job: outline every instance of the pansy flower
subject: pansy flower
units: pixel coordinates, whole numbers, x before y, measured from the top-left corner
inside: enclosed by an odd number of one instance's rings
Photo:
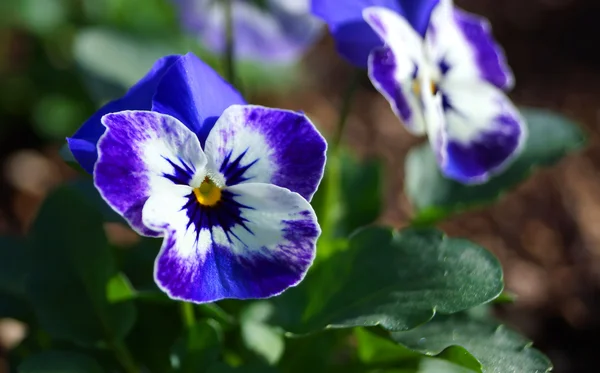
[[[335,37],[340,37],[338,47],[345,56],[360,66],[369,48],[367,63],[370,79],[375,87],[386,97],[395,113],[413,134],[427,134],[442,171],[447,177],[466,183],[482,183],[493,174],[502,170],[519,151],[526,136],[525,126],[517,110],[502,91],[512,86],[513,78],[502,53],[491,36],[489,24],[484,19],[455,8],[451,0],[351,0],[343,10],[332,0],[313,0],[313,9],[329,23]],[[371,28],[371,32],[363,32],[365,26]],[[380,39],[374,43],[373,35]]]
[[[322,23],[309,12],[310,0],[231,0],[234,44],[234,51],[236,59],[277,64],[286,64],[295,62],[321,35]],[[212,52],[220,54],[224,53],[226,46],[225,19],[226,15],[224,1],[208,0],[173,0],[177,5],[182,25],[188,32],[198,35],[203,45]]]
[[[161,251],[155,262],[155,282],[172,298],[201,303],[226,298],[248,299],[273,296],[300,282],[313,261],[316,240],[321,232],[309,202],[322,178],[325,160],[326,142],[306,116],[300,113],[246,104],[240,94],[192,53],[182,56],[169,56],[157,61],[151,71],[122,98],[108,104],[86,122],[68,142],[72,152],[84,169],[93,171],[95,185],[108,204],[126,219],[133,229],[145,236],[164,237]]]

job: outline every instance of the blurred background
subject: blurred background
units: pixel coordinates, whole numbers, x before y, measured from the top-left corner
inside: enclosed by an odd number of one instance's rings
[[[489,17],[497,39],[503,46],[516,77],[516,88],[510,95],[517,104],[548,108],[562,113],[582,123],[590,139],[588,149],[561,162],[558,166],[540,171],[492,207],[463,214],[445,221],[440,227],[450,235],[469,238],[494,252],[503,263],[507,289],[518,297],[516,303],[497,307],[497,315],[529,337],[553,362],[557,373],[592,372],[599,359],[596,352],[600,347],[600,237],[600,144],[597,137],[600,120],[600,34],[597,30],[600,1],[591,0],[455,0],[463,9]],[[159,56],[170,53],[204,52],[194,36],[182,32],[176,11],[168,0],[0,0],[0,234],[24,234],[47,192],[61,182],[78,176],[58,155],[66,137],[72,134],[100,105],[123,94],[128,87],[137,81]],[[305,111],[326,134],[333,132],[345,87],[354,70],[336,55],[331,38],[325,32],[319,42],[311,48],[297,67],[264,71],[254,66],[240,66],[242,84],[249,102]],[[378,157],[385,162],[385,210],[380,221],[399,227],[407,224],[412,208],[403,194],[404,157],[409,149],[422,141],[408,134],[393,115],[386,101],[371,87],[365,73],[351,113],[343,142],[362,157]],[[19,333],[10,323],[0,321],[0,349],[10,347]],[[122,226],[112,225],[106,228],[114,240],[135,240],[137,236]]]

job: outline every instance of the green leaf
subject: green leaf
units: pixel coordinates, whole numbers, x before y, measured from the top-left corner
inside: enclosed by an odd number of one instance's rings
[[[72,180],[67,183],[67,185],[77,191],[77,193],[84,197],[90,206],[92,207],[102,215],[103,221],[110,222],[119,222],[128,225],[125,220],[106,203],[95,186],[91,177],[84,177]]]
[[[137,319],[133,329],[125,340],[135,359],[146,367],[149,372],[169,373],[173,371],[171,361],[171,349],[182,334],[182,324],[178,304],[172,301],[167,303],[138,302],[138,306]]]
[[[64,23],[68,15],[67,12],[67,7],[64,1],[58,0],[21,0],[19,3],[18,15],[26,28],[43,36],[44,35],[49,33]]]
[[[110,303],[116,303],[136,298],[137,293],[125,275],[121,273],[118,273],[109,280],[107,287],[107,298]]]
[[[325,259],[337,251],[345,249],[345,238],[355,230],[363,226],[374,223],[381,213],[383,204],[382,164],[376,159],[360,160],[347,151],[328,152],[328,159],[323,179],[311,203],[317,215],[323,231],[317,252],[318,260]]]
[[[383,204],[383,167],[380,161],[375,159],[368,159],[361,161],[356,159],[350,152],[342,153],[341,161],[341,194],[343,199],[342,208],[342,218],[340,222],[338,236],[342,237],[346,237],[355,230],[363,226],[373,223],[379,216],[382,210]]]
[[[290,89],[297,89],[306,81],[302,64],[276,64],[243,60],[235,60],[236,83],[236,87],[247,96],[254,94],[260,95],[266,93],[284,93]],[[221,56],[216,55],[194,40],[192,49],[196,54],[200,58],[218,72],[222,76],[226,76]]]
[[[16,237],[0,237],[0,294],[9,294],[19,296],[24,296],[25,292],[25,279],[29,269],[27,265],[26,250],[26,244],[23,239]]]
[[[104,231],[101,217],[75,189],[62,187],[52,192],[42,206],[31,231],[30,254],[32,270],[28,280],[27,291],[43,328],[55,338],[64,339],[83,344],[93,344],[104,338],[114,341],[123,338],[131,328],[135,319],[135,309],[132,302],[109,303],[106,296],[109,279],[117,273]]]
[[[0,318],[11,318],[25,322],[30,323],[34,318],[33,311],[30,304],[23,298],[10,294],[0,294]]]
[[[31,307],[27,300],[25,291],[26,277],[29,272],[28,262],[26,255],[26,244],[23,239],[16,237],[0,237],[0,319],[7,317],[27,322],[31,321],[33,318]]]
[[[424,354],[411,350],[404,346],[396,343],[388,335],[387,337],[379,336],[362,328],[356,328],[355,333],[358,344],[358,354],[362,362],[369,364],[393,364],[399,366],[408,366],[416,361],[423,362]],[[481,372],[481,365],[477,359],[463,349],[452,346],[446,349],[435,357],[445,360],[474,372]]]
[[[36,132],[52,140],[64,139],[65,137],[70,135],[87,119],[85,108],[78,99],[63,95],[54,94],[50,94],[42,97],[36,104],[33,110],[33,122]]]
[[[398,344],[391,340],[382,337],[370,332],[363,328],[356,328],[354,331],[358,344],[357,349],[358,355],[361,361],[367,364],[386,363],[394,363],[418,359],[422,358],[422,354],[418,353]]]
[[[102,78],[109,82],[118,84],[127,89],[136,83],[151,68],[155,61],[164,56],[178,52],[183,52],[175,43],[171,42],[138,38],[130,35],[105,28],[91,27],[80,30],[74,41],[74,56],[76,61],[84,70]]]
[[[264,359],[268,363],[272,365],[276,364],[283,354],[285,346],[282,331],[266,323],[274,312],[272,304],[267,302],[256,302],[249,305],[242,313],[240,317],[242,338],[247,348],[253,351]]]
[[[278,363],[278,367],[282,372],[293,373],[313,373],[348,372],[339,368],[340,362],[339,356],[347,356],[355,360],[355,348],[349,345],[351,338],[351,329],[336,329],[297,338],[286,338],[286,346],[284,354]],[[344,359],[345,366],[348,359]]]
[[[236,367],[232,367],[227,365],[223,363],[218,363],[209,367],[207,371],[209,373],[276,373],[279,371],[277,369],[260,363],[253,363],[241,366]]]
[[[477,371],[472,370],[443,359],[425,358],[421,362],[417,371],[419,373],[476,373]]]
[[[97,362],[88,356],[72,352],[54,351],[46,351],[28,358],[19,365],[18,370],[19,373],[101,373],[104,371]]]
[[[428,321],[438,312],[444,314],[455,313],[488,302],[498,296],[503,288],[501,265],[493,255],[479,246],[466,240],[445,237],[441,232],[433,229],[424,230],[411,228],[398,232],[383,227],[370,227],[360,231],[352,237],[348,249],[338,253],[316,267],[300,285],[285,292],[282,296],[275,298],[276,314],[272,320],[291,333],[301,334],[328,328],[339,328],[380,325],[387,330],[408,330]]]
[[[473,370],[447,360],[435,358],[421,357],[420,360],[407,364],[403,364],[401,368],[378,370],[372,370],[368,373],[478,373],[481,371]]]
[[[423,353],[435,355],[452,346],[465,349],[482,363],[482,372],[487,373],[538,372],[548,372],[553,368],[547,357],[537,350],[531,347],[531,342],[517,333],[492,320],[472,318],[462,314],[448,316],[438,316],[432,321],[420,327],[410,331],[392,333],[393,339],[413,350]]]
[[[207,319],[198,322],[187,330],[183,338],[179,340],[174,349],[174,355],[177,356],[179,369],[176,371],[184,373],[197,373],[206,371],[209,366],[216,362],[220,354],[223,337],[220,325],[215,320]]]
[[[558,162],[566,155],[582,148],[585,143],[585,135],[576,123],[558,114],[545,110],[529,108],[522,108],[521,113],[527,121],[529,134],[522,152],[507,169],[484,184],[469,186],[444,178],[438,168],[435,157],[428,144],[412,149],[407,156],[405,167],[406,180],[405,185],[406,193],[415,208],[415,223],[431,224],[453,214],[475,207],[493,202],[528,177],[537,167],[550,166]]]

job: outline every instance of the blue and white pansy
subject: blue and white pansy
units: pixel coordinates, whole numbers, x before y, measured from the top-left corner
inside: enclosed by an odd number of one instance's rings
[[[301,281],[313,260],[320,229],[309,202],[322,178],[325,160],[326,142],[305,115],[294,112],[246,104],[240,95],[210,68],[191,53],[184,56],[169,56],[157,62],[152,70],[123,98],[109,104],[83,126],[69,142],[72,152],[85,168],[92,161],[95,185],[109,205],[126,219],[134,230],[146,236],[164,237],[161,251],[155,263],[155,281],[172,298],[201,303],[227,298],[263,298],[278,294]]]
[[[526,127],[518,111],[502,91],[512,86],[513,78],[500,49],[492,38],[489,25],[486,20],[455,8],[451,0],[428,0],[416,2],[411,0],[351,0],[352,6],[346,7],[343,13],[331,13],[335,8],[333,0],[313,0],[313,8],[320,10],[324,19],[336,20],[330,26],[336,35],[335,30],[345,30],[343,42],[337,45],[349,59],[360,66],[366,48],[370,48],[367,64],[370,78],[374,86],[386,97],[395,113],[413,134],[427,134],[441,170],[448,177],[464,183],[482,183],[508,165],[521,148],[526,137]],[[380,39],[378,46],[369,35],[358,37],[353,45],[350,40],[361,28],[361,22],[356,20],[357,12],[361,12],[362,22],[367,24]]]
[[[323,27],[322,22],[312,16],[309,7],[309,0],[231,0],[231,8],[234,45],[234,53],[237,59],[273,64],[287,64],[294,63],[320,38]],[[226,19],[225,2],[220,0],[173,0],[177,6],[181,22],[186,30],[198,36],[203,45],[212,52],[222,54],[226,48]]]

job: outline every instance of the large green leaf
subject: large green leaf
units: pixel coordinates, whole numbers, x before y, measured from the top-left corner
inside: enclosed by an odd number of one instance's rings
[[[44,329],[55,338],[65,339],[84,344],[91,344],[106,338],[112,343],[124,337],[132,327],[135,317],[135,309],[132,302],[122,302],[110,304],[107,299],[107,286],[111,277],[117,273],[103,228],[101,215],[74,189],[62,187],[50,194],[42,206],[31,231],[30,254],[32,270],[28,280],[27,290],[40,322]]]
[[[367,364],[388,363],[395,363],[409,361],[422,358],[422,354],[416,352],[396,343],[388,338],[381,337],[363,328],[357,328],[353,331],[357,341],[357,352],[361,361]]]
[[[428,321],[438,312],[445,314],[458,312],[492,300],[500,294],[503,288],[501,267],[496,258],[486,250],[466,240],[447,238],[441,232],[431,229],[423,230],[410,228],[399,232],[380,227],[370,227],[360,231],[352,237],[348,249],[340,252],[323,262],[297,287],[274,299],[276,311],[273,321],[279,323],[287,331],[300,334],[327,328],[339,328],[380,325],[388,330],[408,330]]]
[[[531,347],[531,342],[514,331],[492,320],[472,317],[466,314],[459,314],[450,316],[438,316],[432,321],[411,331],[392,333],[392,337],[398,342],[416,351],[428,354],[435,355],[452,346],[465,349],[481,362],[483,373],[537,373],[548,372],[553,368],[547,357],[537,350]]]
[[[358,354],[362,362],[369,364],[385,364],[391,366],[400,366],[405,367],[417,362],[419,366],[424,359],[424,354],[415,351],[395,342],[390,338],[389,333],[385,336],[378,335],[363,328],[358,328],[354,330],[358,345]],[[442,359],[475,372],[481,372],[481,363],[463,348],[459,347],[451,346],[440,353],[436,358]]]
[[[526,178],[538,167],[553,165],[571,152],[581,149],[585,143],[585,136],[577,124],[561,115],[545,110],[524,107],[521,111],[528,124],[529,134],[522,152],[507,169],[484,184],[469,186],[444,178],[438,168],[435,157],[428,144],[423,145],[411,150],[407,156],[405,168],[406,178],[405,186],[406,192],[415,209],[414,222],[433,223],[451,214],[494,201]]]
[[[28,358],[19,365],[18,370],[19,373],[102,373],[103,369],[91,357],[72,352],[56,351],[46,351]]]
[[[477,371],[472,370],[468,368],[464,367],[443,359],[427,358],[422,359],[416,372],[417,373],[476,373]]]

